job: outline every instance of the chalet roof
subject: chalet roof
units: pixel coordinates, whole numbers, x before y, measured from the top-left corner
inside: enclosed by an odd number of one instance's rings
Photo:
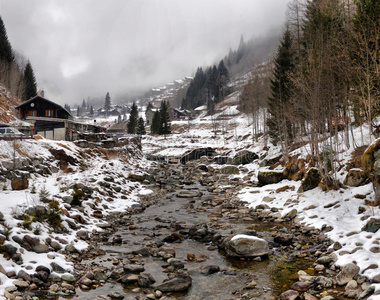
[[[30,99],[15,107],[17,109],[24,107],[30,103],[38,99],[45,101],[50,103],[67,112],[69,116],[72,116],[72,114],[63,107],[60,105],[50,100],[45,98],[38,95],[34,97],[33,97]]]

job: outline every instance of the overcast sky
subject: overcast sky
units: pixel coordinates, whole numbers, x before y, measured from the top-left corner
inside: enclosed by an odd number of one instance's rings
[[[225,56],[230,48],[237,49],[241,34],[246,40],[255,36],[261,36],[273,28],[280,28],[284,20],[287,0],[0,0],[0,12],[6,27],[9,39],[14,49],[30,59],[37,79],[39,89],[44,89],[46,97],[61,104],[68,103],[81,103],[83,98],[101,96],[109,92],[114,99],[125,93],[141,89],[156,87],[191,74],[200,66],[213,64]]]

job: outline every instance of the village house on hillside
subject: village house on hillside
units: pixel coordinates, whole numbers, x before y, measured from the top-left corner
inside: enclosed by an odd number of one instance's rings
[[[36,96],[21,104],[15,107],[18,117],[22,120],[29,122],[34,126],[31,134],[38,134],[46,138],[56,140],[76,140],[85,134],[94,134],[102,132],[105,132],[105,128],[100,126],[75,122],[71,113],[61,106],[41,96]]]
[[[176,120],[180,120],[191,119],[192,115],[191,111],[185,110],[181,110],[177,108],[175,108],[169,107],[168,112],[169,112],[170,120],[172,121]],[[145,112],[146,120],[146,125],[151,125],[153,118],[155,112],[160,110],[161,105],[161,101],[152,101],[151,103],[150,101]]]

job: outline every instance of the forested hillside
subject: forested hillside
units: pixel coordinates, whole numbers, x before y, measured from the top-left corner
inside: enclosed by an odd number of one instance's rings
[[[33,69],[30,61],[26,60],[21,54],[17,53],[13,50],[8,38],[4,22],[0,16],[0,83],[15,97],[24,101],[29,99],[37,94],[37,84]]]
[[[380,42],[380,2],[376,0],[344,1],[338,0],[323,0],[315,1],[293,0],[288,7],[287,19],[274,61],[273,70],[270,64],[258,65],[253,69],[251,78],[241,95],[242,108],[253,117],[255,129],[261,128],[263,133],[268,133],[274,143],[281,145],[283,154],[287,155],[295,146],[306,142],[310,143],[310,153],[316,164],[326,174],[332,170],[332,174],[339,168],[335,159],[337,143],[343,143],[354,148],[355,144],[349,145],[349,137],[352,126],[360,126],[364,123],[369,123],[369,130],[362,135],[378,134],[380,105]]]

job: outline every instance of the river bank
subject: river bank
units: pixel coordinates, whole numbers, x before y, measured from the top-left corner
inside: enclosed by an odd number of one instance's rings
[[[324,233],[328,228],[322,231],[299,225],[294,215],[282,216],[278,209],[262,205],[251,209],[238,198],[239,191],[249,185],[245,180],[231,180],[231,176],[213,168],[210,161],[204,158],[199,161],[192,161],[185,165],[177,164],[156,163],[148,172],[156,180],[151,183],[146,182],[146,187],[154,192],[142,197],[140,202],[123,211],[116,211],[106,216],[97,216],[103,221],[102,230],[80,236],[90,245],[85,251],[73,250],[66,258],[74,264],[74,270],[71,275],[51,283],[45,295],[34,294],[29,285],[23,293],[18,289],[13,295],[28,295],[32,297],[59,298],[74,295],[79,299],[228,299],[283,299],[294,299],[294,292],[304,299],[346,299],[355,291],[355,297],[365,296],[357,299],[367,299],[362,288],[369,286],[365,279],[356,274],[348,276],[350,283],[348,290],[345,284],[338,285],[335,278],[341,270],[334,265],[334,256],[328,248],[332,243]],[[227,257],[223,243],[224,239],[237,234],[243,234],[257,236],[269,241],[270,254],[260,257]],[[360,285],[353,288],[352,278]],[[290,288],[296,281],[300,287]]]

